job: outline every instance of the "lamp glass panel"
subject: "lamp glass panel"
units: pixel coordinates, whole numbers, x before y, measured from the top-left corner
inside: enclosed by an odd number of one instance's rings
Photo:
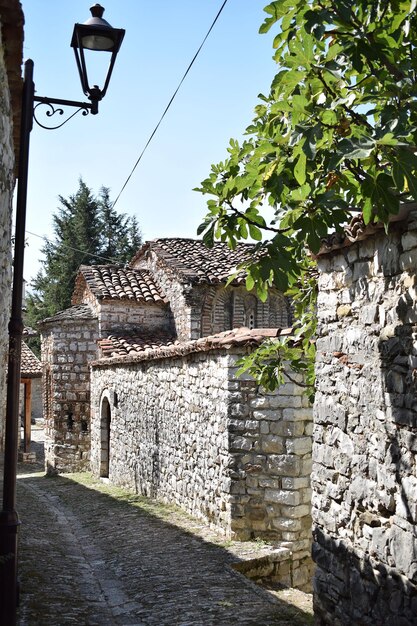
[[[111,53],[103,54],[97,54],[96,50],[85,49],[84,54],[88,75],[89,86],[92,87],[96,85],[101,89],[103,88],[107,75]]]
[[[88,35],[83,37],[82,38],[82,44],[85,49],[97,51],[108,51],[112,49],[114,45],[113,39],[102,35]]]

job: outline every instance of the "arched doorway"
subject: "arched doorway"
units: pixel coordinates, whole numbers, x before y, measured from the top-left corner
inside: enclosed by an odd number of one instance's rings
[[[108,477],[109,475],[110,442],[111,420],[111,411],[110,404],[107,397],[103,397],[101,405],[101,447],[100,470],[100,477]]]

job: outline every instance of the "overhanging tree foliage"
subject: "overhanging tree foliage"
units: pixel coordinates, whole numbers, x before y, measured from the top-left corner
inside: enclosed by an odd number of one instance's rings
[[[361,0],[277,0],[264,8],[268,16],[259,31],[264,34],[272,28],[278,30],[273,43],[278,70],[268,96],[261,95],[255,118],[246,131],[247,137],[241,144],[231,139],[228,160],[213,166],[210,174],[198,190],[213,197],[208,202],[209,212],[199,229],[209,246],[217,237],[233,246],[237,240],[250,237],[257,241],[257,256],[248,268],[247,288],[255,287],[264,299],[271,285],[294,296],[297,314],[296,331],[300,338],[299,346],[268,344],[246,361],[245,367],[270,389],[282,381],[282,361],[287,358],[296,370],[307,372],[307,381],[312,386],[314,349],[311,342],[315,327],[314,309],[315,297],[314,263],[306,251],[318,252],[323,237],[345,224],[356,210],[362,212],[365,223],[379,220],[387,223],[390,215],[398,212],[400,201],[417,200],[417,81],[417,21],[415,1]]]
[[[33,292],[28,295],[27,301],[26,324],[33,326],[38,321],[70,306],[76,275],[81,264],[93,265],[111,263],[124,263],[131,259],[141,244],[141,237],[136,218],[120,214],[113,208],[108,188],[102,187],[97,198],[81,179],[77,192],[67,199],[59,195],[61,205],[53,217],[54,241],[47,241],[41,250],[44,255],[41,269],[31,284]]]

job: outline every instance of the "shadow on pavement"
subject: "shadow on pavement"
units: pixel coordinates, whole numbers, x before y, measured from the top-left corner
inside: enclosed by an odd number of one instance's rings
[[[238,558],[220,544],[228,544],[200,523],[177,509],[100,482],[86,474],[47,477],[40,475],[40,464],[26,464],[18,481],[19,514],[23,523],[20,532],[20,556],[21,602],[18,626],[63,626],[67,624],[104,625],[207,626],[302,626],[313,623],[312,614],[286,602],[279,600],[232,569]]]

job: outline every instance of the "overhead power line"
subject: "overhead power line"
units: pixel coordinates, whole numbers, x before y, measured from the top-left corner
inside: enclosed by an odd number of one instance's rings
[[[59,243],[63,248],[84,254],[86,256],[94,257],[95,258],[115,264],[120,263],[117,259],[112,258],[108,258],[103,256],[73,247],[63,243]],[[47,243],[54,245],[57,245],[45,236],[42,236],[27,230],[25,230],[25,233],[41,239]]]
[[[148,147],[159,128],[164,118],[172,104],[181,86],[198,56],[206,41],[220,16],[228,0],[224,0],[224,1],[203,40],[187,68],[175,91],[174,92],[158,122],[148,139],[144,147],[120,191],[113,204],[113,208],[114,208],[124,190],[125,189]]]

